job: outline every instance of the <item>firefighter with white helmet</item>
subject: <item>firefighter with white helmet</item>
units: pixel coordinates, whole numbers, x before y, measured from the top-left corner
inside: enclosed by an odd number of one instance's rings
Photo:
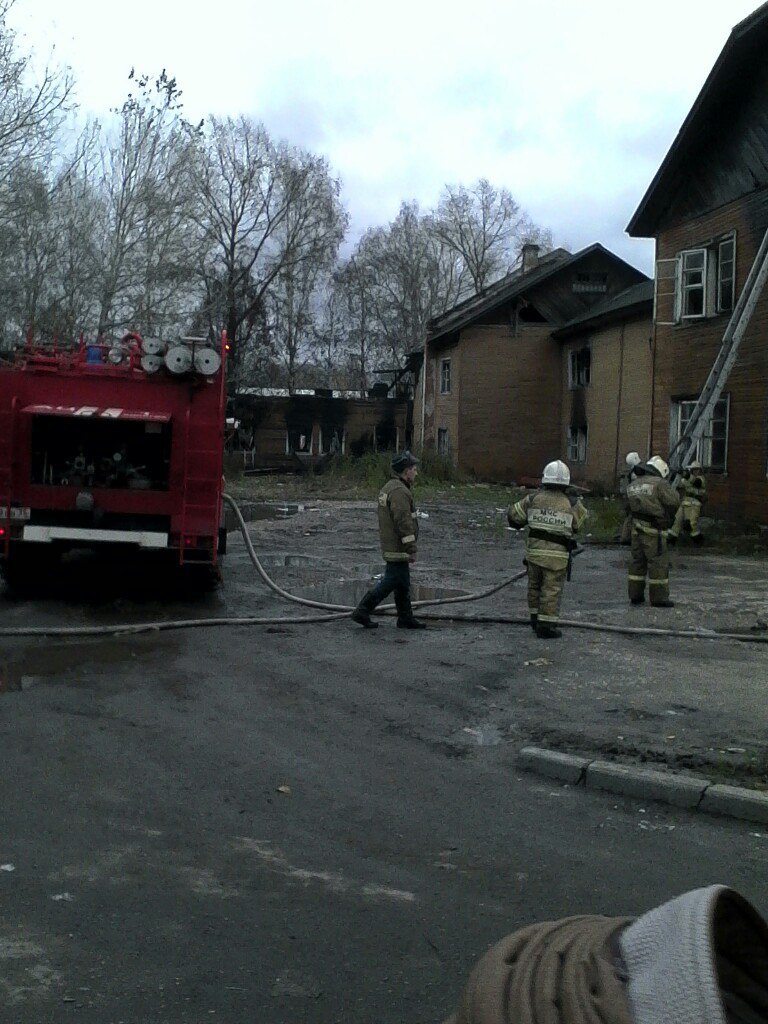
[[[626,499],[627,485],[643,473],[642,460],[638,452],[632,451],[627,454],[625,460],[626,470],[619,476],[619,497],[624,506],[626,515],[619,534],[619,543],[628,546],[631,542],[631,517]]]
[[[526,560],[528,576],[528,603],[531,625],[538,637],[549,639],[561,637],[561,631],[557,628],[561,598],[574,544],[573,536],[586,520],[587,512],[579,498],[570,498],[565,492],[570,484],[570,471],[563,461],[557,460],[547,464],[543,470],[541,489],[512,505],[508,511],[508,523],[516,529],[529,528],[526,543]]]
[[[674,523],[668,534],[668,540],[670,544],[674,545],[683,531],[689,531],[694,544],[699,545],[703,543],[703,536],[699,524],[702,507],[707,499],[707,491],[706,482],[700,462],[694,461],[682,472],[682,477],[678,485],[678,492],[681,497],[681,503],[676,515]]]
[[[646,576],[648,580],[650,604],[656,607],[672,607],[673,603],[669,597],[669,558],[667,548],[667,531],[673,520],[680,502],[679,496],[668,482],[669,466],[659,455],[655,455],[645,464],[643,474],[628,485],[626,498],[632,518],[631,555],[628,576],[628,590],[631,603],[637,605],[642,604],[645,599]]]

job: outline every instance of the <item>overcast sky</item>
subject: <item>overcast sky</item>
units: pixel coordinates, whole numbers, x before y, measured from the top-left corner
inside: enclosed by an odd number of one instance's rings
[[[164,68],[178,79],[189,117],[246,114],[263,121],[273,135],[327,156],[342,181],[355,232],[393,219],[402,200],[417,199],[423,208],[434,206],[445,182],[469,184],[481,177],[508,189],[538,223],[551,229],[556,243],[575,250],[597,240],[650,274],[653,243],[628,239],[624,230],[733,27],[759,5],[755,0],[479,0],[456,4],[431,0],[388,0],[383,5],[357,0],[207,0],[131,0],[119,6],[87,0],[17,0],[9,21],[19,30],[22,45],[44,62],[55,44],[55,60],[72,66],[82,109],[102,116],[126,97],[130,67],[153,74]]]

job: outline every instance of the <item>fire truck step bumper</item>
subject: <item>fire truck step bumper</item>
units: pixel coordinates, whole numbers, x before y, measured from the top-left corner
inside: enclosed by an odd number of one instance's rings
[[[143,548],[168,548],[168,533],[128,530],[112,530],[48,526],[25,526],[23,532],[23,540],[41,543],[49,543],[55,541],[70,541],[84,544],[99,543],[133,544]]]

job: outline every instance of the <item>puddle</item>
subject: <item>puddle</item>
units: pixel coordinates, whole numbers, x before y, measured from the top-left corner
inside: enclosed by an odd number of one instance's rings
[[[96,644],[77,644],[47,645],[43,648],[25,652],[17,658],[0,658],[0,694],[5,693],[25,691],[41,685],[84,685],[86,681],[77,671],[97,662],[99,667],[123,662],[131,658],[133,653],[130,646],[125,643],[100,643]]]
[[[273,520],[280,520],[290,518],[300,512],[308,511],[309,507],[301,503],[242,503],[240,509],[246,522]],[[237,530],[237,523],[234,513],[228,508],[226,512],[226,525],[228,530]]]
[[[270,553],[266,554],[259,554],[259,559],[265,568],[275,568],[303,566],[322,566],[327,565],[327,560],[316,556],[312,556],[301,554]]]
[[[374,584],[370,581],[357,581],[343,580],[327,581],[320,582],[295,589],[291,588],[292,592],[299,596],[329,603],[345,605],[356,605]],[[465,591],[417,586],[411,586],[411,601],[433,600],[466,595]],[[393,601],[391,596],[387,601]]]

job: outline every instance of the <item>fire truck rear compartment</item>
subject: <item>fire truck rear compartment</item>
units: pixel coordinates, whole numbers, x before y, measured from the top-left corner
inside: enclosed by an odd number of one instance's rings
[[[31,483],[52,486],[167,491],[169,486],[171,443],[171,424],[166,422],[150,422],[120,419],[34,415],[32,420]]]

